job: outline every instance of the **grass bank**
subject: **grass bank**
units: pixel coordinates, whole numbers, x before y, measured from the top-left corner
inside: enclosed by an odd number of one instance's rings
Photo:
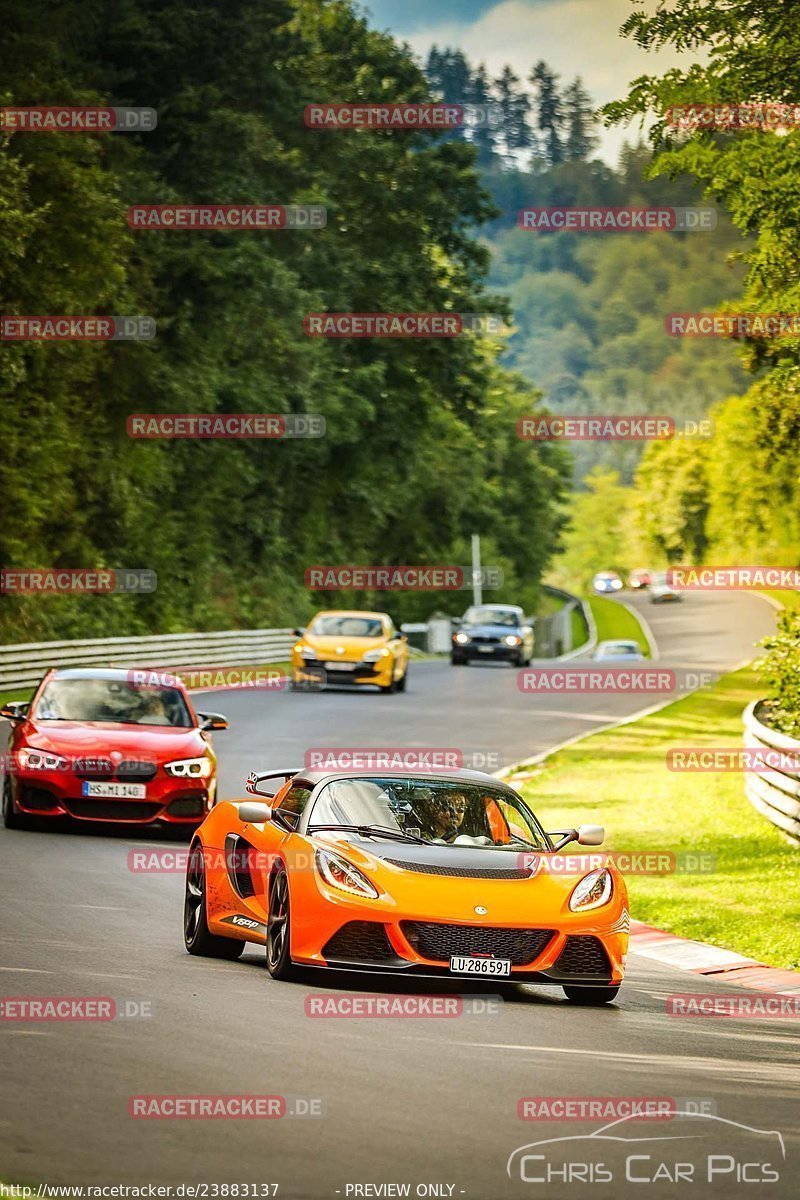
[[[650,657],[650,647],[639,619],[632,610],[613,600],[597,596],[587,597],[597,628],[597,641],[622,639],[636,641],[645,657]]]
[[[742,773],[677,773],[667,770],[665,756],[669,747],[728,747],[742,744],[741,713],[746,704],[763,694],[763,682],[747,667],[634,723],[591,736],[551,756],[545,763],[522,771],[517,784],[548,828],[562,828],[596,820],[606,826],[606,848],[619,851],[667,851],[714,855],[714,870],[705,874],[628,875],[632,917],[680,935],[719,945],[776,966],[800,969],[800,852],[750,806],[745,796]]]

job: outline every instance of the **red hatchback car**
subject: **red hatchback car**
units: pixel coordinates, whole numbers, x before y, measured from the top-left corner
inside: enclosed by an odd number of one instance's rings
[[[119,669],[74,668],[52,670],[43,678],[31,702],[7,704],[0,712],[12,725],[3,777],[3,817],[6,828],[22,827],[28,817],[71,817],[79,820],[143,825],[160,824],[193,828],[200,824],[216,802],[216,760],[208,732],[228,728],[224,716],[195,712],[186,690],[177,678],[153,685],[135,682],[136,672]]]

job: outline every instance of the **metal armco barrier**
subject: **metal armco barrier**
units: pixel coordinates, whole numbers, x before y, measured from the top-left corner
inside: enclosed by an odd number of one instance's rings
[[[800,773],[772,770],[745,774],[745,790],[747,798],[760,814],[793,839],[800,841]],[[776,731],[761,723],[756,714],[763,701],[750,703],[744,712],[744,743],[746,747],[765,748],[793,752],[800,755],[800,741]]]
[[[292,628],[246,630],[48,642],[0,646],[0,688],[7,691],[34,686],[49,667],[89,666],[156,667],[230,667],[244,665],[254,666],[288,660],[295,638]]]
[[[585,653],[593,647],[596,641],[596,631],[590,607],[587,602],[562,589],[543,584],[542,591],[563,602],[562,609],[548,616],[534,618],[535,657],[573,657],[580,653]],[[581,646],[575,647],[572,643],[572,630],[571,613],[576,608],[581,608],[588,631],[588,639]]]

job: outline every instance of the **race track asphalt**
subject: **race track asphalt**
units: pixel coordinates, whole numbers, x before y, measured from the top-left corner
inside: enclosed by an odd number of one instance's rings
[[[409,1184],[409,1194],[491,1199],[522,1196],[660,1197],[717,1195],[709,1185],[615,1182],[531,1184],[505,1170],[513,1150],[536,1140],[589,1133],[603,1122],[533,1123],[517,1117],[520,1097],[659,1096],[713,1105],[720,1118],[758,1129],[782,1131],[787,1151],[780,1183],[762,1187],[722,1177],[729,1196],[789,1196],[795,1193],[800,1142],[800,1074],[796,1020],[673,1019],[663,1012],[667,994],[694,990],[731,993],[731,985],[692,976],[633,954],[618,1003],[601,1011],[571,1007],[556,989],[397,981],[393,993],[462,995],[476,1010],[454,1018],[315,1019],[306,1015],[305,998],[320,991],[364,993],[382,991],[381,979],[307,974],[299,983],[275,983],[263,967],[263,949],[248,947],[241,962],[227,963],[188,957],[181,938],[182,875],[134,873],[127,866],[130,849],[154,844],[156,837],[78,830],[0,833],[0,996],[105,996],[149,1004],[152,1016],[101,1023],[0,1023],[0,1180],[65,1184],[281,1184],[277,1195],[292,1200],[403,1194],[379,1189],[382,1184]],[[513,669],[490,665],[459,669],[431,660],[413,664],[407,694],[230,692],[204,696],[200,705],[226,712],[232,729],[217,736],[221,797],[241,796],[248,770],[300,764],[309,747],[349,746],[453,747],[490,754],[504,766],[654,704],[662,696],[532,695],[519,692]],[[661,666],[716,673],[752,657],[752,645],[775,624],[772,609],[756,595],[719,593],[691,596],[681,605],[659,607],[626,595],[651,623]],[[230,1094],[282,1095],[299,1111],[312,1101],[324,1115],[261,1120],[137,1120],[127,1116],[130,1096]],[[717,1122],[711,1139],[719,1155],[763,1137]],[[586,820],[602,820],[602,796],[587,797]],[[652,1174],[660,1152],[649,1145],[637,1171]],[[654,1126],[639,1122],[628,1136],[646,1137]]]

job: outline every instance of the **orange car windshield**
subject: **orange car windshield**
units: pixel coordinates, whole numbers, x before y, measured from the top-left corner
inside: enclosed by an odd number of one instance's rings
[[[435,844],[512,850],[548,848],[546,837],[534,816],[515,793],[478,784],[422,778],[369,777],[334,780],[325,787],[315,802],[309,825],[309,832],[319,825],[367,826],[408,835]]]

